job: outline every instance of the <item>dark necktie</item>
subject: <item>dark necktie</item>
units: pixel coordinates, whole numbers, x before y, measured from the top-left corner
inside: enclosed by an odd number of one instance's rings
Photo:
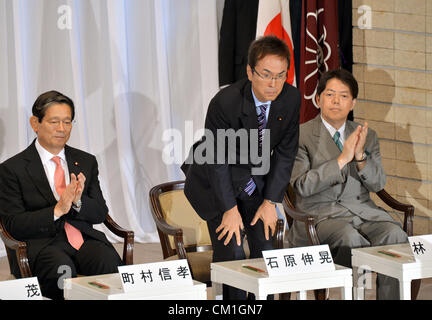
[[[340,140],[340,134],[337,130],[333,137],[333,139],[336,144],[341,152],[342,152],[343,148],[343,146]]]
[[[269,105],[265,104],[259,106],[261,111],[261,112],[258,116],[258,151],[259,155],[261,155],[262,149],[262,145],[264,129],[266,128],[266,111],[268,106]],[[256,185],[252,177],[251,177],[246,186],[244,190],[249,196],[251,196],[256,188]]]

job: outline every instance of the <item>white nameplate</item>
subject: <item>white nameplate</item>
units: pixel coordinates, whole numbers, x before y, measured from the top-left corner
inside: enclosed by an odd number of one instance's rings
[[[432,260],[432,235],[423,235],[419,236],[416,236],[408,237],[411,249],[413,253],[416,260],[417,261],[428,261]]]
[[[31,277],[29,278],[25,278],[0,282],[0,300],[41,300],[43,299],[37,277]]]
[[[264,262],[269,276],[297,273],[317,272],[324,271],[334,271],[335,267],[330,250],[327,244],[326,245],[312,246],[263,251]]]
[[[186,259],[177,260],[143,264],[122,266],[118,267],[120,277],[124,292],[128,292],[144,290],[148,288],[163,287],[174,286],[179,287],[187,285],[193,285],[193,282],[188,264]]]

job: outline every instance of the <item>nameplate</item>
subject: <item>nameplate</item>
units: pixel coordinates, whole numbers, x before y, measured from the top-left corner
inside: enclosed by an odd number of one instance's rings
[[[0,300],[41,300],[43,299],[37,277],[31,277],[29,278],[25,278],[13,280],[3,281],[0,282]]]
[[[264,262],[269,276],[298,273],[320,272],[327,271],[334,271],[335,268],[331,253],[328,245],[321,245],[317,246],[312,246],[263,251]]]
[[[408,237],[411,249],[416,261],[431,261],[432,259],[432,235],[419,235],[421,236],[416,236]]]
[[[179,288],[186,285],[193,285],[193,282],[190,270],[186,259],[178,260],[135,265],[119,266],[118,268],[124,292],[129,292],[145,290],[149,288],[162,287],[167,287],[171,286]]]

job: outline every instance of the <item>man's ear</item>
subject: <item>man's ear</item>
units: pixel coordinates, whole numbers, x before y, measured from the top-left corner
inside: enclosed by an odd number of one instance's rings
[[[38,133],[39,123],[39,119],[35,116],[31,116],[30,119],[30,124],[32,128],[36,134]]]
[[[353,99],[353,101],[352,105],[351,110],[353,110],[355,105],[357,101],[356,99]]]
[[[252,81],[253,72],[252,69],[248,63],[247,68],[247,75],[249,80]]]
[[[317,94],[315,94],[315,98],[314,96],[316,104],[319,109],[320,107],[319,101],[320,103],[319,95]]]

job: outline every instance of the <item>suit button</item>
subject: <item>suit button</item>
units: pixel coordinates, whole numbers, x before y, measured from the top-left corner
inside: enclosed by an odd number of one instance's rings
[[[242,191],[244,189],[242,187],[238,187],[238,191]]]
[[[337,203],[341,203],[341,200],[337,200]]]
[[[360,196],[355,197],[358,199],[356,200],[360,200]]]

